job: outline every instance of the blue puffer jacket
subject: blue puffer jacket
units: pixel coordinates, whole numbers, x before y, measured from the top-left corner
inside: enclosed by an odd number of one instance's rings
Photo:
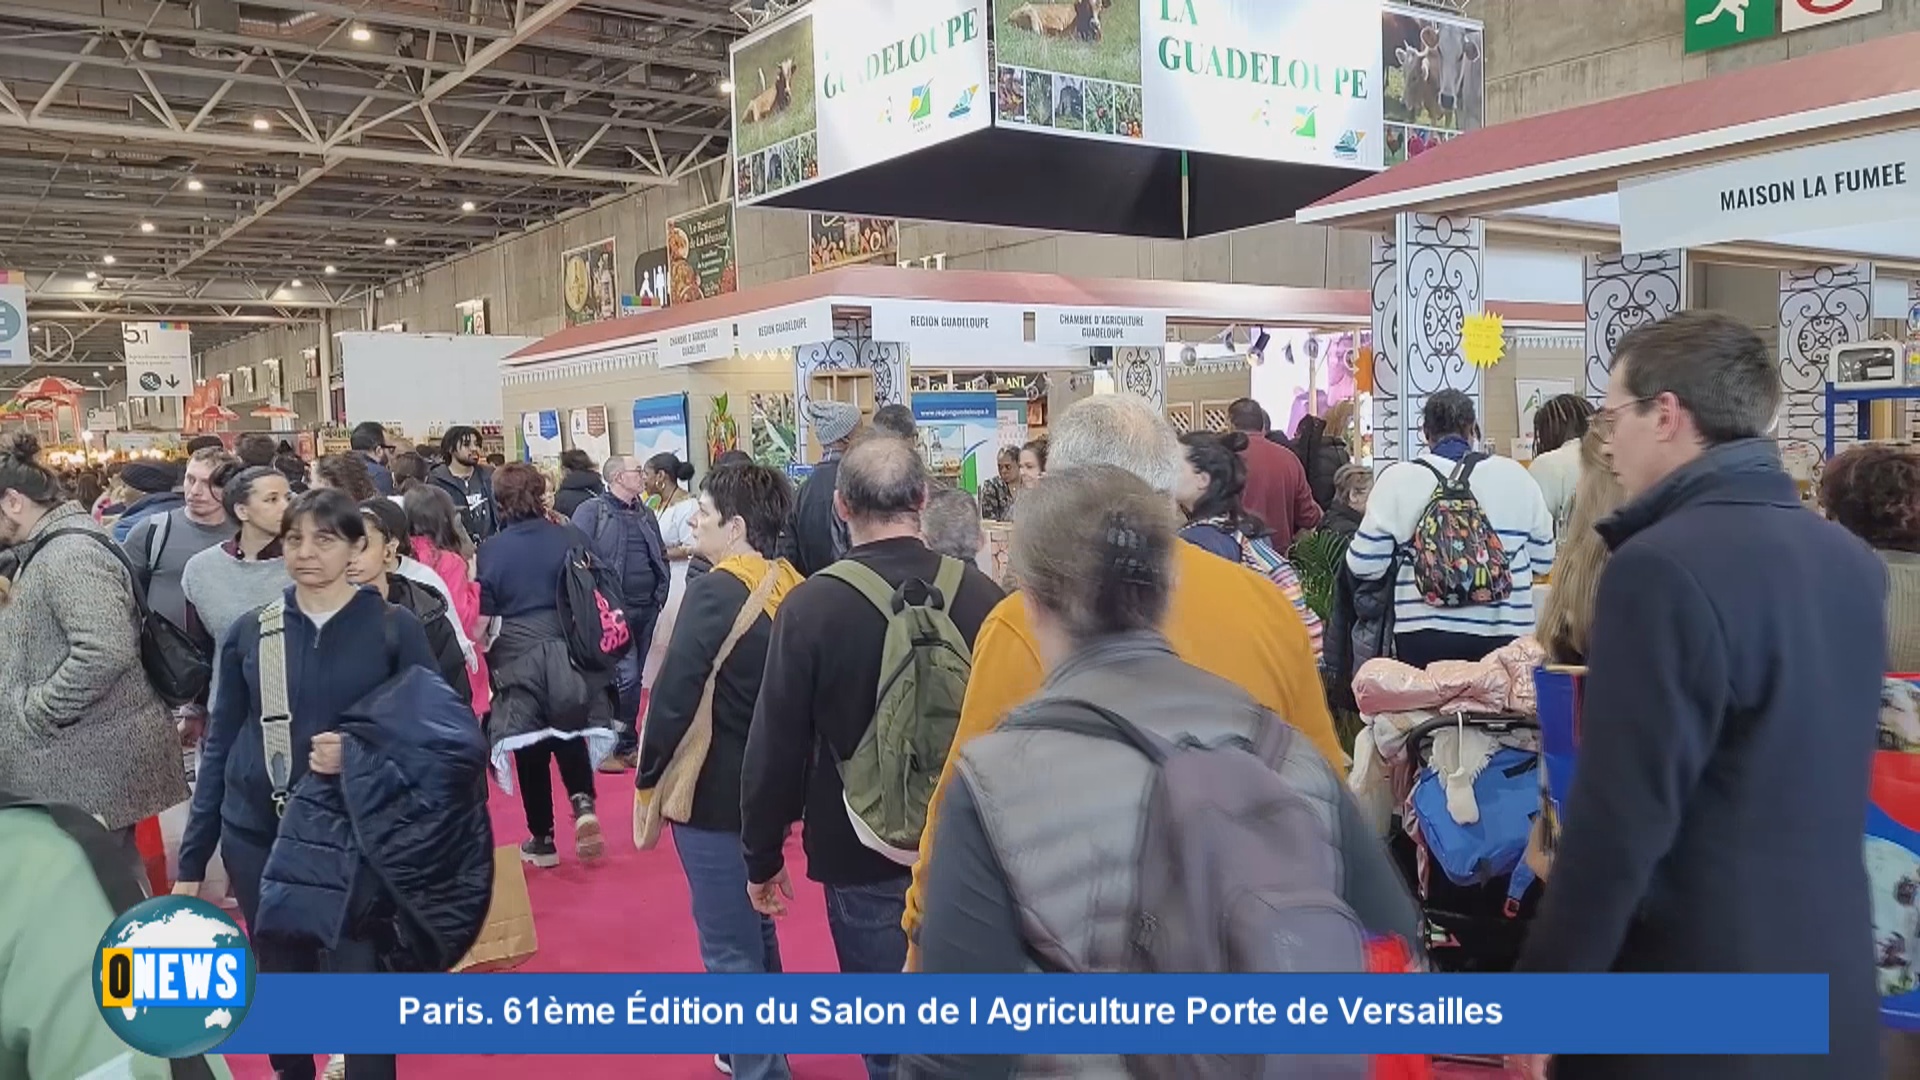
[[[345,939],[373,942],[384,971],[447,971],[465,955],[483,927],[491,897],[493,837],[486,805],[487,744],[469,709],[435,672],[406,665],[397,675],[342,714],[343,768],[338,778],[309,773],[296,784],[262,876],[256,934],[305,940],[330,949]]]

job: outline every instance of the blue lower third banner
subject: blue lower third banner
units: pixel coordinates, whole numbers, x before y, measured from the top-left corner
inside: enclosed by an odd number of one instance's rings
[[[261,974],[246,1014],[220,1052],[456,1054],[965,1053],[977,1054],[1288,1053],[1824,1054],[1828,1047],[1828,989],[1824,975],[1287,975],[1283,976],[989,975],[283,975]]]

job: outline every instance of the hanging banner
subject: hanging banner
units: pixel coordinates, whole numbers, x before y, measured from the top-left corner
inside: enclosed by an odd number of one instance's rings
[[[735,324],[730,319],[709,323],[697,324],[663,332],[659,340],[658,366],[663,369],[728,358],[734,355],[736,347]]]
[[[912,408],[923,452],[930,472],[969,493],[977,493],[983,478],[993,474],[998,443],[999,418],[996,397],[992,392],[924,392],[913,395]]]
[[[608,238],[598,242],[565,251],[562,255],[562,287],[567,325],[575,326],[613,318],[617,316],[617,290],[615,282],[615,239]]]
[[[559,412],[554,409],[523,414],[522,428],[525,460],[532,462],[556,462],[563,450]]]
[[[690,432],[687,394],[681,393],[636,399],[632,405],[633,457],[642,464],[657,454],[670,453],[684,461],[689,460]]]
[[[669,219],[667,223],[667,271],[669,302],[675,305],[735,292],[738,286],[732,203],[723,202]]]
[[[612,453],[612,449],[607,408],[602,404],[572,410],[570,418],[570,433],[572,447],[585,452],[596,465],[606,460]]]
[[[824,214],[809,214],[809,273],[815,273],[842,266],[868,263],[892,265],[898,257],[899,222],[895,219]]]
[[[1428,8],[1406,8],[1389,5],[1383,9],[1381,31],[1383,164],[1391,167],[1485,124],[1485,35],[1481,22],[1455,18]],[[1317,122],[1317,114],[1308,114],[1304,122],[1311,126]]]
[[[1024,344],[1024,310],[1018,305],[910,300],[874,300],[871,306],[873,340],[943,348],[998,346]]]
[[[741,317],[737,322],[738,346],[742,352],[750,353],[829,341],[834,338],[832,301],[821,300],[775,308]]]
[[[190,329],[181,324],[159,322],[123,323],[123,342],[128,392],[142,395],[185,398],[194,392],[191,337]]]
[[[0,366],[22,366],[31,364],[32,360],[29,344],[27,313],[27,288],[24,272],[0,269]]]
[[[1904,130],[1778,151],[1621,183],[1618,196],[1622,253],[1628,254],[1737,241],[1769,240],[1805,232],[1920,217],[1920,131]]]
[[[742,38],[732,46],[731,71],[734,84],[732,142],[737,201],[743,205],[819,180],[835,177],[985,128],[992,122],[988,83],[988,0],[838,0],[816,5]]]
[[[637,313],[666,306],[669,301],[668,251],[664,246],[642,253],[636,260],[634,268],[634,294],[622,297],[622,315]]]
[[[1042,307],[1035,309],[1034,343],[1038,345],[1061,346],[1140,346],[1159,347],[1167,341],[1167,322],[1165,314],[1119,309],[1067,307]]]

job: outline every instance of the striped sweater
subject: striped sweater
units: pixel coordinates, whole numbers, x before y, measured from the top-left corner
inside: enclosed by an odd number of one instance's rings
[[[1395,584],[1395,632],[1438,631],[1494,637],[1521,636],[1533,632],[1536,617],[1533,600],[1533,579],[1550,573],[1555,554],[1555,527],[1539,486],[1522,465],[1508,458],[1493,457],[1480,461],[1471,476],[1470,487],[1507,553],[1514,588],[1507,599],[1488,605],[1448,608],[1429,607],[1414,585],[1411,563],[1402,558]],[[1361,580],[1378,580],[1392,564],[1394,555],[1406,548],[1438,485],[1433,473],[1411,461],[1391,465],[1376,480],[1364,517],[1347,552],[1347,567]],[[1430,453],[1420,458],[1448,476],[1457,463]]]

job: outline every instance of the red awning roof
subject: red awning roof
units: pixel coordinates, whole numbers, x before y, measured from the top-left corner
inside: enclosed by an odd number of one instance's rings
[[[857,307],[871,300],[930,300],[960,303],[998,303],[1034,306],[1101,307],[1167,312],[1172,318],[1195,322],[1260,323],[1364,322],[1371,317],[1371,299],[1366,291],[1134,279],[1077,278],[1048,274],[951,270],[941,271],[870,266],[845,268],[779,281],[743,291],[638,315],[565,329],[511,355],[503,363],[514,366],[645,343],[672,329],[744,316],[784,306],[829,298]],[[1584,316],[1580,304],[1492,303],[1487,306],[1509,321],[1535,325],[1581,325]]]
[[[1349,225],[1375,223],[1402,211],[1458,210],[1485,213],[1612,191],[1620,180],[1801,143],[1820,142],[1913,125],[1920,116],[1920,33],[1909,33],[1493,126],[1460,136],[1318,202],[1297,215],[1302,223]]]

